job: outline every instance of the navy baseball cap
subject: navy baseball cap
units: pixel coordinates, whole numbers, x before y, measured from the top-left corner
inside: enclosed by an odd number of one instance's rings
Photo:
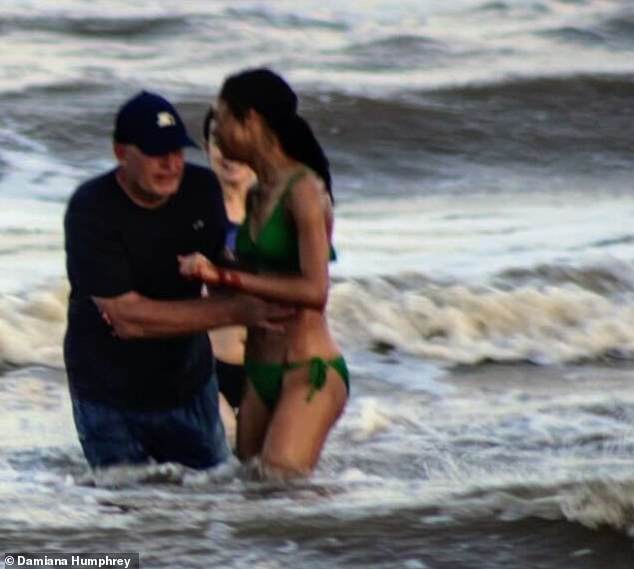
[[[188,135],[185,126],[173,105],[161,96],[146,91],[142,91],[124,104],[118,111],[115,122],[114,141],[118,143],[135,145],[145,154],[152,156],[164,155],[187,146],[198,147]]]

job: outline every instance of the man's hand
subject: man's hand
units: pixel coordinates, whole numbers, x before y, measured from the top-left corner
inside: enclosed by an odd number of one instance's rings
[[[291,306],[267,301],[261,299],[250,295],[237,295],[234,300],[240,303],[244,314],[244,324],[248,327],[257,327],[272,331],[281,333],[285,332],[288,323],[297,316],[297,309]]]

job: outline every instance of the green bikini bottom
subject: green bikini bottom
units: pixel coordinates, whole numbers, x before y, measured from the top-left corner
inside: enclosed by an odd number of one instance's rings
[[[330,360],[315,357],[303,362],[286,363],[282,364],[274,363],[265,363],[247,360],[245,362],[245,369],[247,377],[262,400],[270,410],[273,410],[279,398],[282,387],[283,377],[287,371],[303,367],[309,367],[309,381],[311,388],[306,399],[310,401],[316,392],[322,389],[326,381],[328,367],[337,371],[345,385],[347,392],[349,392],[349,372],[343,355]]]

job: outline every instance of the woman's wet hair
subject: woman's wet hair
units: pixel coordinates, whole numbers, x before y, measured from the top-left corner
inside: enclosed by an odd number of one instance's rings
[[[208,110],[203,120],[202,126],[203,136],[205,143],[209,142],[211,135],[211,126],[215,118],[215,109],[212,104]]]
[[[297,113],[298,97],[285,80],[274,72],[266,68],[244,70],[227,78],[222,86],[220,97],[227,105],[231,112],[238,120],[243,120],[250,108],[259,113],[277,136],[284,151],[292,158],[307,165],[322,178],[333,202],[332,185],[329,162],[322,148],[308,123]]]

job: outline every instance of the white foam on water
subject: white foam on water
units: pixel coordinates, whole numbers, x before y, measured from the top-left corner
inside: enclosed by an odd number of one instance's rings
[[[562,498],[562,507],[563,513],[567,519],[578,522],[591,529],[598,529],[604,527],[609,527],[627,533],[630,537],[634,537],[634,479],[622,480],[605,478],[577,486],[566,491]]]
[[[45,490],[41,483],[24,484],[12,485],[7,495],[0,491],[0,504],[3,508],[3,514],[0,527],[10,528],[14,531],[19,528],[23,527],[25,532],[32,531],[36,527],[38,532],[47,532],[55,533],[61,530],[75,530],[79,528],[98,528],[103,531],[128,528],[129,520],[126,516],[103,515],[109,513],[106,508],[97,503],[90,503],[83,499],[80,493],[70,494],[68,488],[63,492],[65,500],[60,502],[61,486]]]
[[[304,517],[311,518],[322,512],[343,521],[384,516],[404,510],[420,510],[420,522],[431,525],[451,525],[475,520],[492,519],[508,522],[538,518],[549,520],[567,520],[579,523],[591,529],[609,527],[634,536],[632,489],[632,475],[611,476],[594,474],[589,464],[584,471],[576,464],[559,464],[555,461],[546,467],[532,470],[525,468],[495,470],[495,466],[479,472],[459,465],[455,471],[444,470],[438,478],[433,477],[424,481],[401,481],[386,477],[372,477],[356,471],[344,471],[338,482],[345,485],[345,499],[325,500],[312,504],[281,504],[277,515],[283,518],[292,517],[300,524]]]
[[[607,525],[626,532],[631,509],[632,460],[621,451],[583,455],[583,433],[590,437],[627,435],[627,418],[611,409],[613,402],[634,407],[634,398],[625,393],[626,377],[622,383],[610,383],[602,390],[579,383],[572,390],[565,380],[543,381],[529,391],[472,382],[430,399],[421,394],[397,398],[389,387],[381,398],[367,397],[360,392],[353,400],[327,446],[323,461],[312,480],[289,484],[261,483],[242,480],[234,462],[214,471],[196,472],[174,464],[114,468],[79,476],[69,486],[63,472],[38,469],[22,471],[0,467],[0,506],[16,493],[24,498],[8,507],[4,522],[42,531],[79,527],[95,530],[139,528],[150,522],[154,533],[181,523],[195,530],[216,523],[231,525],[250,522],[302,524],[317,519],[352,521],[419,510],[421,524],[446,525],[481,519],[512,521],[538,517],[552,520],[569,519],[592,528]],[[28,390],[13,399],[13,405],[23,399],[27,404],[26,413],[40,414],[52,400],[49,394]],[[600,487],[609,471],[623,489],[606,494]],[[414,477],[410,471],[413,460],[427,466]],[[488,450],[515,454],[512,461],[505,461]],[[349,457],[349,466],[336,467],[339,454]],[[51,448],[51,459],[60,454],[63,441]],[[23,423],[12,426],[14,439],[24,428]],[[380,468],[375,472],[366,465],[369,460],[376,460]],[[59,501],[60,492],[64,497],[64,507],[49,508]],[[466,434],[481,436],[481,441],[464,439]],[[59,408],[51,407],[51,413],[61,414]],[[20,376],[29,384],[26,370]],[[63,513],[63,521],[51,513]],[[62,412],[71,416],[67,405]]]
[[[439,196],[424,198],[384,200],[369,200],[364,203],[343,204],[337,208],[335,243],[341,253],[332,270],[335,276],[386,275],[404,271],[420,272],[434,279],[480,280],[508,268],[567,262],[588,263],[609,257],[634,259],[634,243],[622,238],[632,235],[630,222],[634,207],[629,199],[616,197],[546,196],[541,195],[501,196],[472,195],[451,198]]]
[[[331,508],[337,518],[352,519],[377,516],[403,509],[420,509],[425,524],[448,524],[475,519],[521,520],[536,517],[552,520],[568,519],[595,528],[605,524],[629,532],[632,509],[627,493],[632,483],[632,427],[629,418],[634,405],[629,372],[597,368],[568,368],[537,373],[525,368],[492,366],[488,372],[465,372],[452,378],[453,389],[440,396],[392,392],[388,385],[381,397],[363,396],[363,378],[356,378],[357,396],[352,399],[326,450],[324,462],[342,466],[333,472],[322,466],[317,473],[345,486],[345,499],[317,507]],[[605,496],[596,486],[609,486],[612,479],[628,490]]]
[[[20,366],[31,364],[39,364],[63,368],[62,345],[66,327],[66,313],[68,285],[63,281],[57,284],[57,288],[46,290],[36,290],[20,297],[6,294],[0,296],[0,362]]]
[[[360,441],[368,438],[382,431],[386,431],[392,421],[382,408],[380,401],[375,398],[365,398],[356,402],[360,407],[359,413],[357,419],[359,424],[356,428],[357,434],[355,438]]]
[[[632,300],[613,299],[573,286],[524,287],[509,291],[492,288],[471,288],[464,286],[429,286],[417,291],[404,292],[383,283],[390,293],[378,295],[377,288],[350,281],[333,287],[329,309],[334,330],[339,337],[368,348],[382,344],[419,357],[455,363],[470,364],[486,361],[527,361],[543,364],[552,364],[598,358],[613,354],[622,357],[634,357],[634,304]]]
[[[69,448],[74,452],[79,450],[73,422],[69,396],[67,392],[65,379],[62,373],[40,368],[27,368],[13,371],[0,376],[0,401],[3,411],[0,415],[0,448],[5,452],[26,449],[30,451],[37,450],[41,459],[52,458],[55,462],[65,456]],[[53,452],[54,456],[49,456],[49,449],[64,449]]]

